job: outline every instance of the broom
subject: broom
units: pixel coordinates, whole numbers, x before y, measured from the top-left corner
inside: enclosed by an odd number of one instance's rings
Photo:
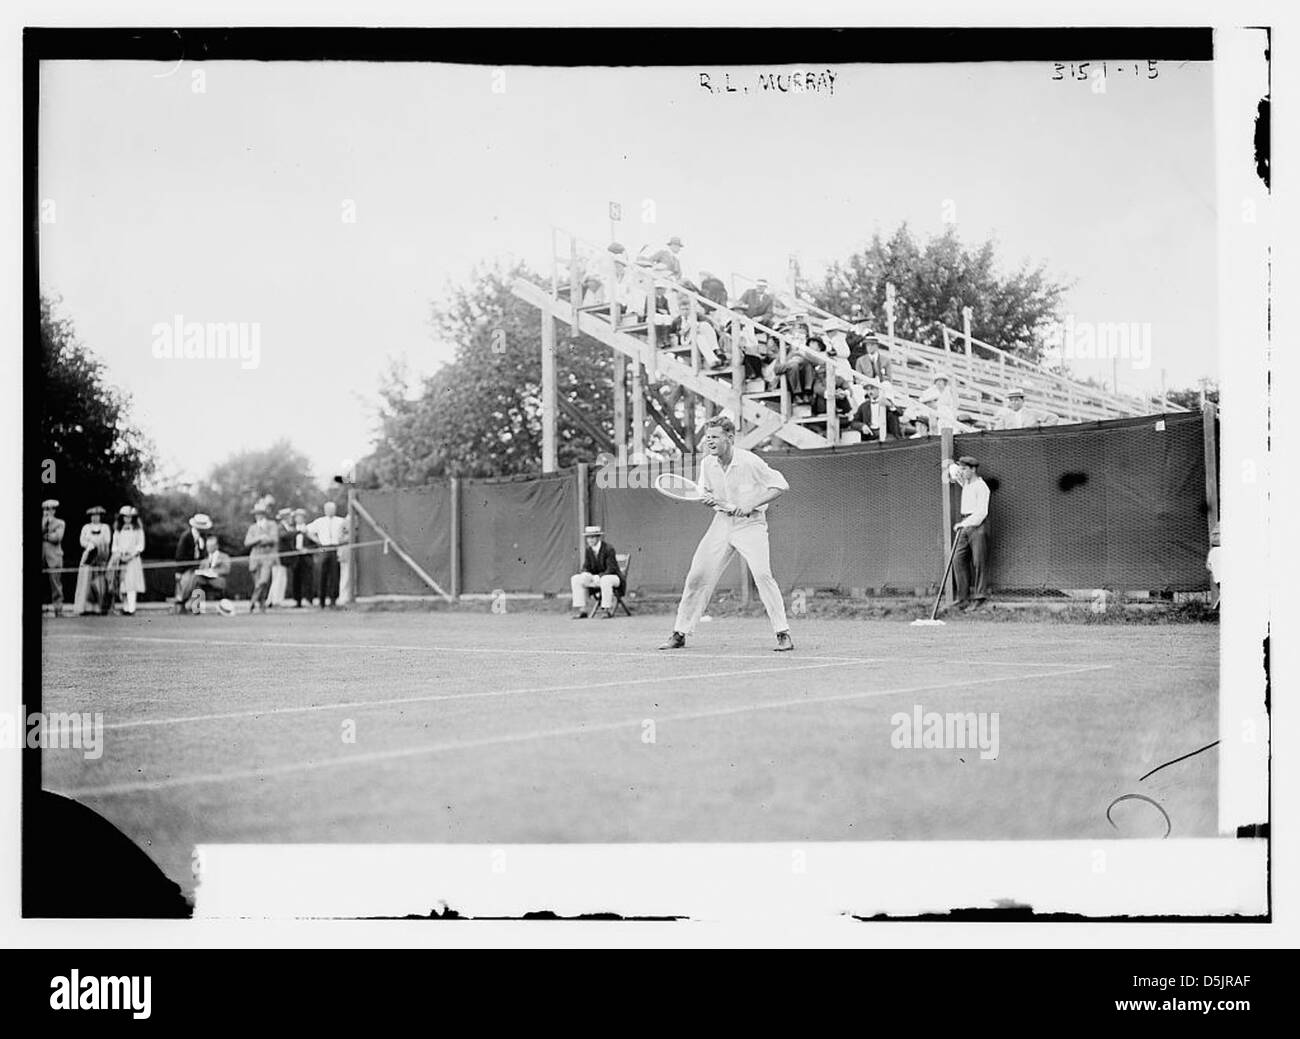
[[[954,539],[948,556],[946,568],[935,599],[931,616],[927,619],[918,619],[911,622],[913,626],[943,626],[946,622],[936,619],[942,597],[947,584],[954,560],[956,548],[960,535]]]

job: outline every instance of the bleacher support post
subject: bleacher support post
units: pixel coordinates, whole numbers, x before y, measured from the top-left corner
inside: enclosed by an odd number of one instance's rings
[[[615,352],[613,360],[613,405],[614,439],[617,465],[626,465],[628,440],[627,433],[627,358],[621,353]]]
[[[555,346],[556,335],[555,320],[548,311],[542,311],[542,384],[541,395],[543,436],[542,469],[544,473],[554,472],[557,468],[556,443],[556,369]]]
[[[461,477],[452,476],[450,480],[449,566],[450,576],[450,597],[453,602],[458,602],[462,590],[461,573],[460,515],[461,511]]]
[[[942,521],[940,543],[942,550],[942,557],[945,561],[952,549],[953,531],[951,486],[946,475],[942,473],[941,496]],[[954,452],[953,430],[946,428],[941,431],[942,458],[952,460]],[[946,605],[951,606],[953,599],[953,582],[950,571],[943,593]]]

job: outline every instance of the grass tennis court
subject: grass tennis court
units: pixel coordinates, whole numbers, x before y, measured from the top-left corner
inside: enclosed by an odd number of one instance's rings
[[[1211,749],[1138,782],[1145,772],[1218,738],[1218,628],[1211,625],[1093,627],[955,619],[942,629],[913,628],[899,621],[795,619],[796,652],[776,655],[765,619],[732,617],[704,624],[685,652],[657,652],[672,623],[666,615],[573,622],[554,614],[303,612],[227,618],[152,614],[44,622],[43,711],[103,712],[105,750],[97,761],[71,749],[44,753],[44,787],[90,805],[132,838],[188,893],[192,892],[191,853],[195,843],[496,843],[1107,838],[1163,835],[1165,821],[1140,801],[1107,808],[1122,793],[1143,793],[1163,805],[1176,838],[1216,833],[1217,754]],[[998,757],[983,761],[979,749],[897,749],[895,714],[925,712],[998,714]]]

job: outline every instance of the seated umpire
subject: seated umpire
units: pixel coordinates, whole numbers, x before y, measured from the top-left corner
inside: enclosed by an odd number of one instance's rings
[[[587,615],[587,590],[599,588],[601,593],[600,616],[604,619],[612,619],[614,615],[616,589],[623,583],[614,548],[604,540],[602,527],[598,526],[586,526],[584,530],[585,547],[583,571],[571,578],[573,619],[584,619]]]

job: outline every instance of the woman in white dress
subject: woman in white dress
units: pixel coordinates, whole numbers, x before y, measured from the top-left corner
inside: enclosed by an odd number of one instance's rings
[[[124,599],[122,613],[129,616],[135,614],[138,594],[145,591],[142,557],[145,546],[144,533],[139,523],[138,510],[128,504],[120,509],[117,529],[112,537],[109,567],[110,582],[116,594],[112,597]]]
[[[104,570],[110,556],[112,529],[103,520],[106,510],[98,506],[86,510],[90,520],[81,528],[80,545],[82,549],[74,598],[74,614],[85,615],[100,612],[106,600]]]

